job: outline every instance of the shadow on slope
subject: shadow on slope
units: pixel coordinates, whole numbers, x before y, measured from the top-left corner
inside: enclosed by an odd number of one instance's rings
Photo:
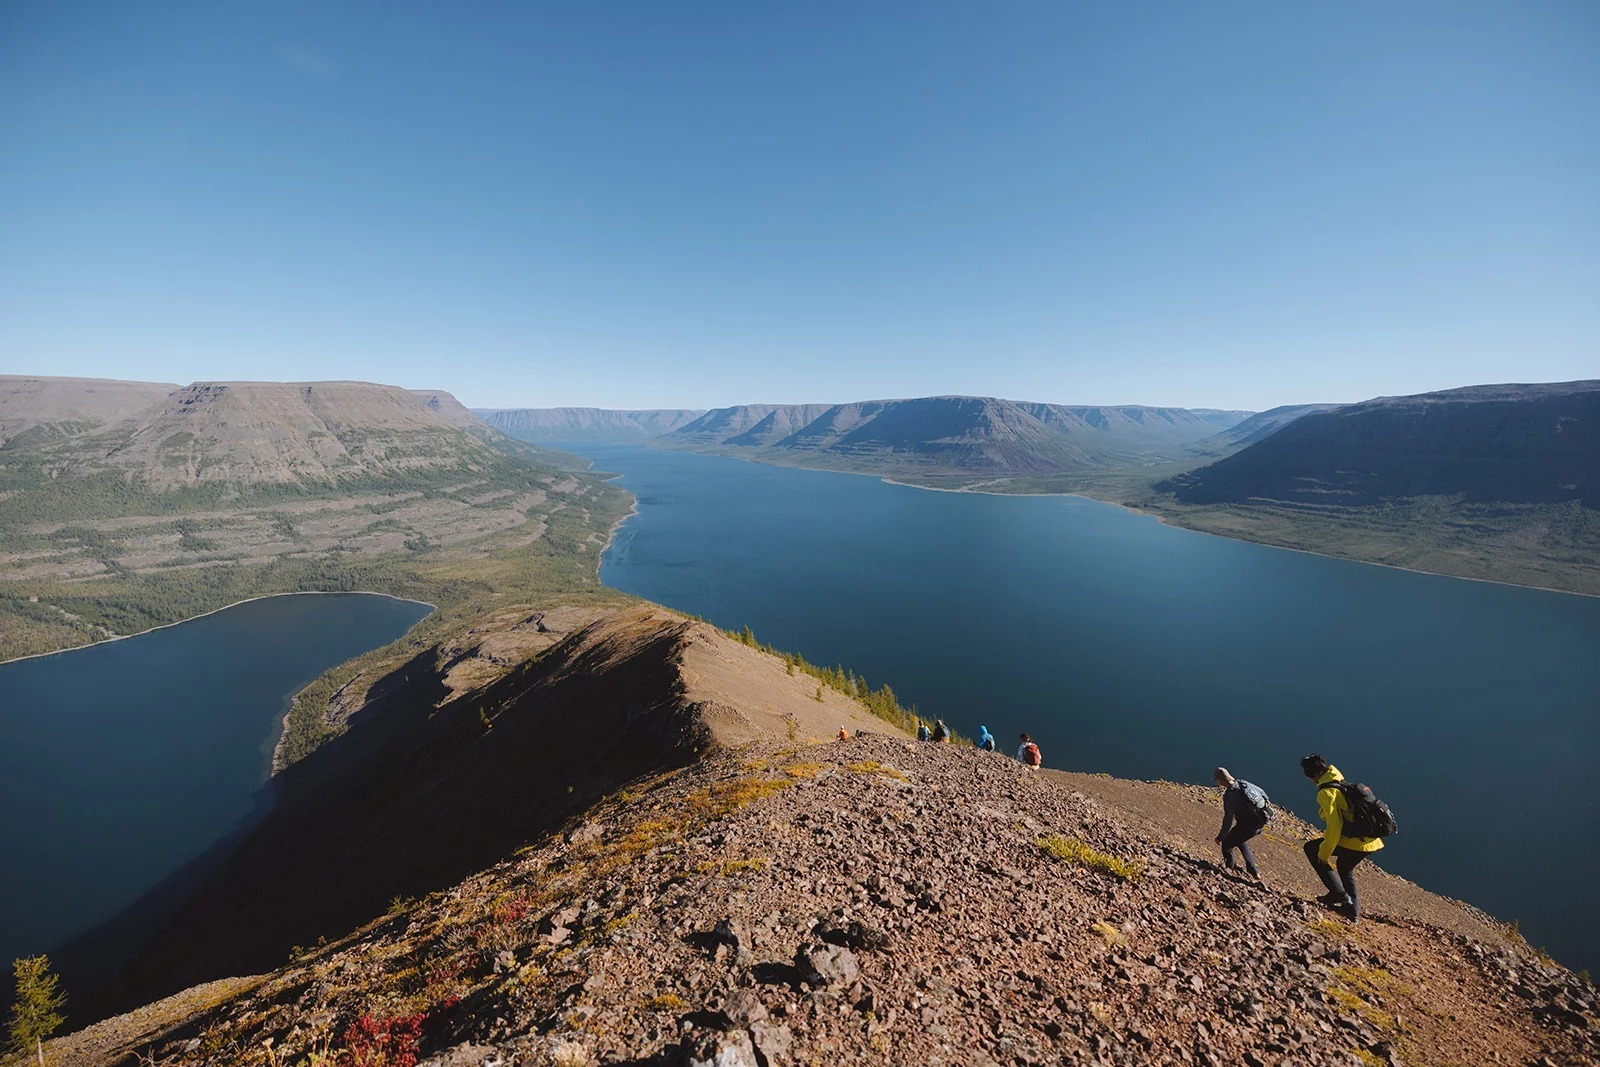
[[[267,970],[285,963],[293,947],[339,935],[382,912],[393,898],[424,895],[492,864],[625,782],[649,771],[684,765],[711,740],[684,697],[676,663],[691,623],[635,608],[596,619],[483,685],[456,692],[449,684],[450,672],[478,654],[478,648],[453,653],[435,646],[380,682],[378,696],[352,718],[349,731],[285,772],[280,803],[225,860],[214,861],[231,840],[210,851],[204,874],[176,877],[107,927],[65,949],[62,958],[88,974],[101,936],[159,914],[167,919],[117,980],[75,997],[79,1022],[152,1000],[208,979]],[[199,885],[182,907],[172,908],[171,897]]]

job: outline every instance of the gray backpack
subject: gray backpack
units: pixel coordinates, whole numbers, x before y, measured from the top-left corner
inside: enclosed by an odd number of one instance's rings
[[[1272,813],[1270,798],[1264,790],[1250,782],[1240,779],[1238,783],[1246,798],[1259,814],[1260,820],[1264,823],[1270,821]]]

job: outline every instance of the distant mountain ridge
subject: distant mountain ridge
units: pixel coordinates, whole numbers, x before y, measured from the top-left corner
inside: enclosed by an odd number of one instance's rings
[[[1305,416],[1334,410],[1342,405],[1334,404],[1302,404],[1281,406],[1254,414],[1210,438],[1200,442],[1194,447],[1197,453],[1218,455],[1232,452],[1266,438]]]
[[[1019,402],[987,397],[943,396],[826,405],[744,405],[714,409],[661,437],[661,445],[701,450],[762,453],[759,457],[789,462],[832,461],[856,465],[876,463],[895,468],[919,468],[986,476],[1048,473],[1124,462],[1170,458],[1188,444],[1216,434],[1249,416],[1250,412],[1134,406],[1093,406]]]
[[[177,384],[67,377],[0,375],[0,447],[20,438],[19,444],[73,435],[119,421],[155,405],[180,388]]]
[[[516,439],[536,443],[599,441],[640,441],[675,430],[703,414],[703,409],[665,409],[619,410],[579,407],[560,407],[540,409],[472,409],[471,413],[489,426]]]
[[[1591,509],[1600,508],[1600,380],[1562,383],[1485,385],[1402,397],[1386,397],[1309,413],[1219,462],[1173,478],[1159,486],[1186,503],[1206,504],[1264,499],[1304,503],[1366,505],[1396,498],[1451,496],[1472,503],[1554,504],[1575,501]]]

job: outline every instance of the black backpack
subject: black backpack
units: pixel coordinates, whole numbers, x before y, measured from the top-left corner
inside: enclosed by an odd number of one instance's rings
[[[1388,806],[1374,795],[1370,788],[1363,784],[1340,781],[1329,784],[1346,798],[1349,809],[1349,816],[1345,821],[1341,836],[1372,838],[1382,838],[1398,833],[1398,824]]]

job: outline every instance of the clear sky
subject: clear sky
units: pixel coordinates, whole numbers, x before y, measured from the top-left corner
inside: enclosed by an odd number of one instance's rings
[[[1261,408],[1493,382],[1600,378],[1600,2],[1144,3],[504,3],[104,3],[0,2],[0,371],[160,380],[354,378],[449,389],[472,406],[706,406],[966,393],[1045,401]]]

